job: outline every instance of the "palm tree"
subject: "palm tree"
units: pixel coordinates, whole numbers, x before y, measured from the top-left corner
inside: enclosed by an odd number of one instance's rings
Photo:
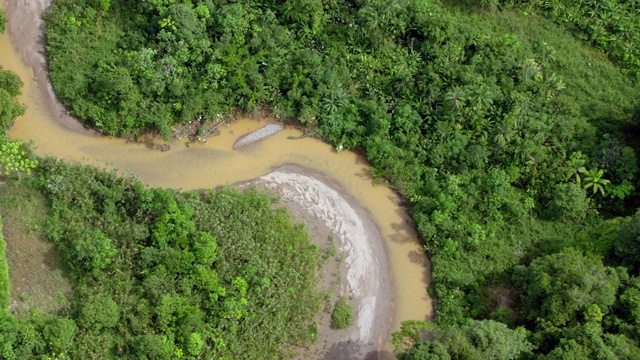
[[[452,109],[457,111],[461,109],[464,105],[465,98],[465,94],[464,90],[459,87],[455,86],[446,93],[444,98],[445,102],[449,104]]]
[[[480,85],[473,93],[472,97],[475,111],[480,111],[484,109],[488,109],[493,103],[492,94],[491,90],[484,84]]]
[[[584,179],[584,188],[587,189],[591,188],[593,194],[596,194],[599,190],[604,197],[605,193],[604,187],[610,183],[610,181],[603,178],[604,172],[603,170],[593,169],[591,170],[586,170],[580,171],[585,174]]]
[[[554,73],[553,72],[550,76],[545,79],[545,86],[546,86],[548,90],[547,94],[547,98],[550,98],[554,96],[561,91],[566,88],[566,87],[563,81],[562,77],[558,76]]]
[[[531,80],[536,81],[542,79],[542,75],[541,71],[542,69],[541,65],[537,63],[534,59],[527,59],[524,66],[525,74],[525,83],[528,83],[530,79]]]
[[[338,88],[338,89],[331,91],[327,97],[323,97],[321,101],[324,107],[328,114],[332,114],[347,103],[348,99],[348,95],[342,88]]]
[[[494,140],[499,146],[504,147],[511,142],[512,138],[513,132],[509,124],[505,122],[501,122],[503,123],[498,124],[496,128],[499,132],[494,136]]]

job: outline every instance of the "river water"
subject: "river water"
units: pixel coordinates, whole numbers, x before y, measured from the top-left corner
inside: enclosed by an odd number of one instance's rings
[[[27,106],[26,114],[15,122],[9,133],[10,139],[34,140],[37,154],[50,154],[56,157],[98,165],[114,167],[123,172],[134,174],[145,183],[153,186],[186,190],[216,187],[254,179],[286,164],[294,164],[321,172],[336,182],[367,210],[379,228],[387,249],[392,275],[394,305],[392,331],[398,330],[401,321],[416,319],[430,319],[433,308],[426,289],[430,281],[430,265],[418,241],[416,231],[410,224],[410,219],[399,203],[399,197],[387,187],[375,184],[370,174],[368,162],[361,156],[349,151],[337,152],[327,144],[312,138],[289,140],[289,136],[301,136],[300,130],[288,128],[262,141],[234,151],[233,144],[238,137],[265,126],[268,121],[244,119],[220,127],[220,135],[208,139],[207,143],[197,143],[187,148],[184,140],[170,141],[171,151],[163,152],[153,149],[155,145],[164,144],[160,139],[148,139],[142,143],[135,144],[119,138],[90,135],[67,129],[54,120],[34,79],[34,72],[21,59],[7,34],[1,34],[0,39],[0,65],[17,73],[24,83],[23,94],[19,100]],[[4,1],[0,0],[0,6],[4,7]]]

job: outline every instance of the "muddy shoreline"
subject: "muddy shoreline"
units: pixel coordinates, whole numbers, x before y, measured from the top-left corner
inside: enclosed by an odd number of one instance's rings
[[[342,234],[340,250],[344,255],[344,267],[337,266],[341,279],[338,294],[350,297],[354,306],[354,326],[339,333],[329,329],[326,316],[321,314],[319,342],[304,353],[310,357],[321,359],[374,359],[391,357],[389,353],[383,354],[379,352],[384,344],[388,342],[392,312],[392,287],[385,247],[376,224],[362,207],[342,189],[325,176],[303,167],[295,166],[282,168],[252,181],[254,185],[278,193],[283,199],[283,205],[289,207],[299,222],[304,222],[319,246],[326,243],[327,234],[339,233],[349,224],[360,224],[357,231],[367,235],[364,241],[346,240],[363,234]],[[7,6],[9,35],[23,60],[30,68],[52,118],[67,128],[76,132],[99,136],[98,132],[85,128],[79,120],[69,115],[57,97],[49,80],[44,40],[45,23],[40,17],[51,4],[51,0],[9,0]],[[355,263],[346,261],[357,257],[368,265],[365,277],[355,276],[358,281],[349,278]],[[347,209],[347,217],[331,206],[339,202]],[[297,183],[283,181],[282,176],[295,176]],[[359,246],[363,244],[369,248],[364,252]],[[337,226],[328,218],[339,222]],[[309,193],[315,197],[306,197]]]

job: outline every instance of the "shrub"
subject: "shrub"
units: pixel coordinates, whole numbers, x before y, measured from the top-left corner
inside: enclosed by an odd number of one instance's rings
[[[352,324],[353,320],[352,309],[350,305],[342,298],[336,303],[332,315],[332,322],[331,326],[335,329],[344,329],[348,327]]]

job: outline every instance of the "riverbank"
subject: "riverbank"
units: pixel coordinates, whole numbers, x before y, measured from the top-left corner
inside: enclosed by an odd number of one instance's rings
[[[338,254],[329,258],[322,271],[324,275],[320,291],[328,294],[325,310],[319,317],[318,328],[318,340],[314,346],[307,350],[301,358],[336,359],[387,359],[381,348],[388,339],[392,313],[391,284],[385,246],[376,225],[361,206],[337,184],[323,174],[293,165],[285,165],[266,175],[236,186],[242,188],[256,187],[262,191],[271,192],[280,198],[277,206],[285,206],[292,211],[297,221],[304,223],[316,244],[327,251],[334,251]],[[331,321],[330,308],[340,298],[348,299],[354,310],[354,324],[345,330],[335,330],[330,327]]]
[[[49,78],[45,47],[45,24],[42,17],[51,4],[52,0],[32,0],[28,1],[7,1],[6,12],[9,19],[7,28],[14,46],[18,51],[22,59],[32,70],[33,77],[41,91],[42,97],[50,111],[52,117],[66,128],[81,133],[93,135],[100,135],[96,131],[85,128],[79,120],[69,115],[66,109],[58,99]]]

